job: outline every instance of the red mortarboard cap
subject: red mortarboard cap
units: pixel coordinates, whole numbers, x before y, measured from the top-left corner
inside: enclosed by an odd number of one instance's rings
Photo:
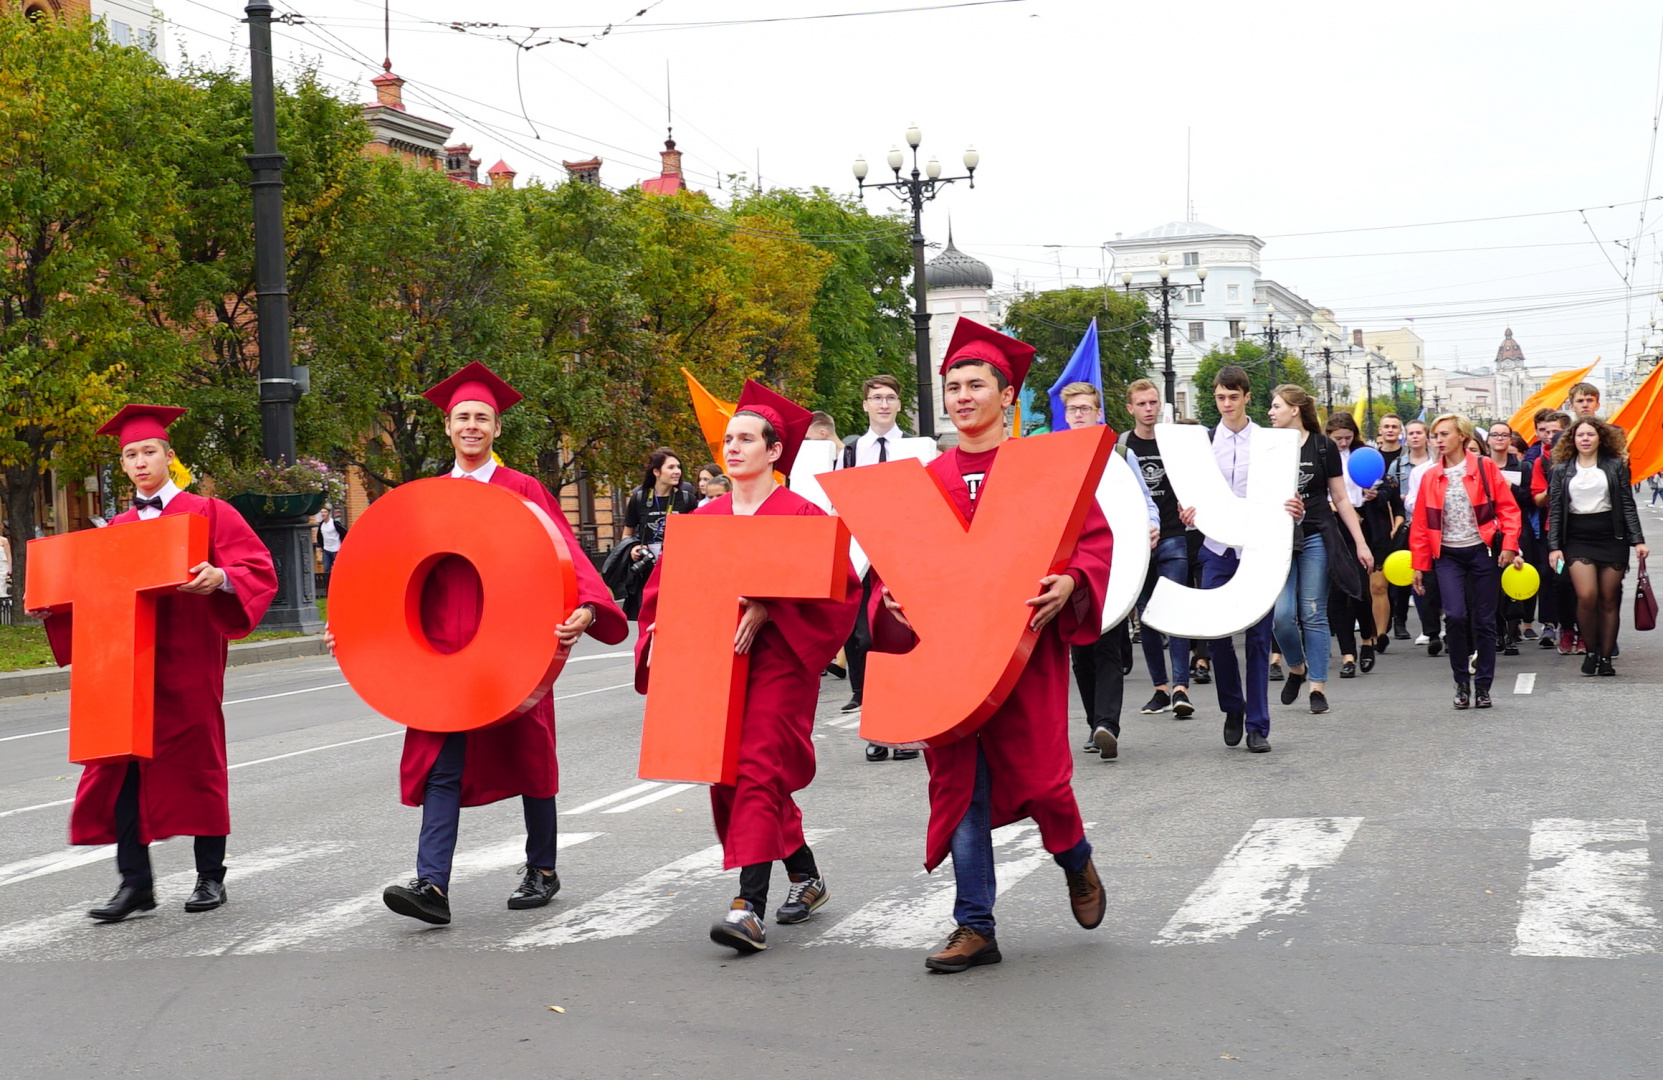
[[[168,440],[167,427],[187,412],[186,408],[138,404],[127,404],[111,420],[97,430],[98,434],[115,436],[121,446],[149,439]]]
[[[767,419],[783,443],[782,453],[775,466],[778,471],[789,476],[792,465],[812,421],[812,412],[755,380],[747,380],[737,403],[737,411],[751,411]]]
[[[447,414],[461,401],[481,401],[492,406],[499,415],[522,399],[521,395],[482,363],[473,362],[425,392],[423,396]]]
[[[974,360],[988,363],[1003,373],[1012,386],[1020,390],[1031,366],[1035,352],[1035,347],[961,316],[957,322],[939,374],[945,375],[952,365],[961,360]]]

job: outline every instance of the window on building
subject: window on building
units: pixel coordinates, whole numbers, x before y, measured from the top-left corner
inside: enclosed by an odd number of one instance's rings
[[[1188,323],[1188,339],[1192,342],[1201,342],[1205,340],[1205,323],[1200,321],[1193,321]]]
[[[1180,390],[1176,392],[1176,413],[1178,418],[1187,418],[1189,415],[1188,400],[1188,395],[1186,391]]]
[[[106,20],[109,36],[113,43],[127,47],[133,44],[131,29],[127,23],[114,20]]]
[[[1238,304],[1242,302],[1241,287],[1239,283],[1231,283],[1226,286],[1226,299],[1228,303]]]
[[[1231,340],[1238,340],[1242,337],[1243,325],[1243,320],[1237,319],[1231,319],[1228,324],[1229,329],[1228,333]]]
[[[1183,265],[1187,267],[1194,267],[1200,265],[1199,252],[1185,252],[1183,255]]]
[[[1198,305],[1204,303],[1204,287],[1199,285],[1187,287],[1186,303],[1194,305]]]

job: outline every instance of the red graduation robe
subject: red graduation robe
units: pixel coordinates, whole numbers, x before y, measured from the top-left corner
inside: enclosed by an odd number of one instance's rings
[[[1073,756],[1067,726],[1070,674],[1069,645],[1092,645],[1101,634],[1101,610],[1114,543],[1103,513],[1093,500],[1066,570],[1076,581],[1070,601],[1041,632],[1021,676],[1001,707],[977,732],[945,746],[924,750],[930,776],[930,808],[925,865],[931,871],[948,856],[952,835],[968,809],[974,789],[978,745],[986,758],[990,775],[992,824],[996,828],[1027,817],[1037,822],[1046,849],[1054,854],[1068,850],[1083,838],[1083,825],[1071,785]],[[875,582],[869,612],[875,651],[906,652],[917,640],[885,607]],[[960,450],[950,449],[926,466],[939,477],[967,522],[976,508],[959,468]],[[980,491],[993,482],[994,468],[989,463]]]
[[[792,796],[811,782],[817,769],[812,737],[821,674],[852,632],[860,601],[860,580],[849,569],[844,601],[765,599],[770,618],[761,628],[751,647],[739,752],[737,785],[712,785],[711,800],[716,832],[724,847],[724,865],[728,869],[783,859],[805,845],[801,813]],[[823,515],[824,511],[784,487],[777,487],[756,511],[757,515]],[[639,626],[649,628],[655,620],[662,560],[653,572],[644,591]],[[638,688],[647,686],[641,669],[649,660],[650,636],[644,628],[637,643]],[[723,495],[693,513],[733,515],[732,495]]]
[[[552,693],[515,719],[469,732],[460,803],[465,806],[486,805],[518,794],[544,799],[559,792],[559,778]],[[463,559],[451,555],[436,565],[425,582],[420,605],[423,629],[432,644],[441,652],[456,652],[472,639],[479,626],[483,597],[477,571]],[[546,488],[534,478],[498,464],[487,482],[507,489],[540,507],[561,531],[575,561],[579,603],[594,604],[595,618],[586,633],[605,643],[614,644],[628,636],[628,624],[588,558],[583,553],[562,512]],[[427,777],[448,735],[411,729],[406,734],[400,770],[402,800],[407,806],[423,804]]]
[[[141,844],[177,835],[222,836],[230,833],[226,744],[222,704],[228,640],[246,637],[261,620],[276,593],[277,581],[270,552],[237,510],[220,500],[181,491],[167,503],[162,515],[194,513],[209,520],[209,563],[224,570],[236,591],[201,596],[174,592],[162,594],[157,604],[154,723],[154,758],[140,762],[139,837]],[[71,844],[104,844],[116,842],[114,807],[129,766],[119,762],[85,766],[79,782],[70,818]],[[58,664],[71,663],[72,613],[48,616],[45,627]],[[139,520],[137,510],[128,509],[111,520],[115,525]]]

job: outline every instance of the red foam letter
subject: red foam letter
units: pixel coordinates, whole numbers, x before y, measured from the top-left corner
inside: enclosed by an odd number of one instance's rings
[[[488,726],[524,713],[547,693],[569,652],[558,647],[556,628],[578,604],[575,569],[561,533],[541,508],[503,488],[476,482],[429,478],[402,485],[375,501],[353,526],[336,563],[331,584],[330,619],[341,669],[356,692],[376,711],[412,729],[457,733]],[[426,576],[440,560],[452,554],[468,560],[478,573],[484,596],[478,631],[469,643],[454,653],[441,653],[426,639],[419,608]]]
[[[920,641],[909,653],[869,655],[860,736],[870,742],[940,746],[972,733],[998,709],[1020,675],[1038,636],[1028,628],[1033,610],[1024,604],[1039,593],[1038,580],[1066,568],[1112,443],[1107,427],[1098,427],[1005,441],[993,467],[998,482],[982,490],[972,524],[967,524],[938,479],[914,459],[824,474],[818,478],[909,620]]]
[[[191,580],[189,568],[208,560],[208,520],[196,514],[176,514],[29,541],[25,596],[26,609],[72,613],[69,761],[84,764],[151,758],[153,750],[156,596]]]
[[[734,653],[732,644],[740,616],[739,597],[842,600],[847,582],[849,531],[839,518],[819,516],[775,516],[671,515],[664,543],[675,554],[662,567],[639,768],[641,778],[703,783],[735,783],[749,656]]]

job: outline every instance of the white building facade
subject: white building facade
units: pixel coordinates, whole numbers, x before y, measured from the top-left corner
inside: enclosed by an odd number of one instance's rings
[[[140,48],[159,60],[163,58],[163,25],[158,13],[150,4],[129,0],[91,0],[90,11],[93,19],[103,21],[109,38],[116,44]]]

